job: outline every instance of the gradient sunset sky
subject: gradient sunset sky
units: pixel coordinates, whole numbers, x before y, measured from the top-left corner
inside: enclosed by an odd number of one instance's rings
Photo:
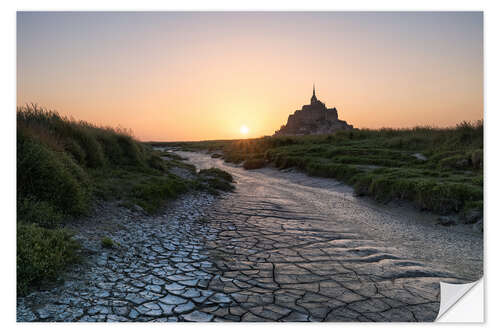
[[[17,16],[17,106],[33,102],[62,114],[101,125],[120,126],[131,129],[140,140],[192,140],[241,138],[240,127],[245,124],[249,129],[248,137],[270,135],[286,122],[288,115],[308,102],[315,82],[317,96],[329,107],[337,107],[340,118],[359,128],[412,127],[417,125],[450,126],[465,120],[473,121],[483,118],[483,14],[478,12],[155,12],[20,12]]]

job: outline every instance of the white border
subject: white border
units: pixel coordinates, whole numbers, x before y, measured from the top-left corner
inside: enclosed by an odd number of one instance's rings
[[[498,99],[500,84],[498,77],[500,56],[499,45],[500,18],[497,1],[467,1],[463,0],[447,1],[430,0],[410,1],[385,0],[373,1],[294,1],[264,1],[260,0],[248,1],[180,1],[176,2],[158,1],[134,1],[124,0],[113,2],[91,0],[83,1],[7,1],[1,3],[0,17],[2,50],[0,54],[1,62],[1,83],[0,90],[2,97],[0,142],[2,143],[2,210],[3,214],[1,239],[3,260],[1,315],[2,328],[8,331],[15,329],[23,331],[67,331],[68,329],[80,331],[107,329],[111,331],[162,330],[203,331],[252,332],[259,330],[268,330],[282,329],[296,331],[307,329],[326,331],[345,329],[362,329],[387,332],[432,330],[474,331],[481,328],[490,328],[498,322],[494,302],[498,293],[498,283],[489,283],[486,288],[487,292],[485,315],[486,325],[432,324],[304,324],[274,324],[270,325],[258,324],[232,324],[212,325],[183,324],[177,325],[129,324],[123,325],[99,324],[15,324],[15,144],[16,68],[15,64],[16,38],[16,10],[120,10],[124,11],[145,10],[332,10],[397,11],[402,10],[417,11],[430,10],[443,11],[458,10],[471,11],[484,10],[485,46],[485,174],[485,207],[486,211],[485,232],[485,282],[498,280],[498,267],[488,260],[492,254],[498,253],[498,237],[500,237],[498,215],[493,210],[498,193],[499,154],[495,150],[499,141],[498,118],[500,114]]]

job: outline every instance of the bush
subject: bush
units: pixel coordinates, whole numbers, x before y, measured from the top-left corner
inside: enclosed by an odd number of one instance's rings
[[[125,164],[136,166],[140,166],[144,165],[142,156],[142,152],[138,144],[129,136],[121,135],[117,135],[117,141],[121,148],[122,148]]]
[[[165,177],[144,180],[144,182],[135,186],[132,191],[135,203],[136,203],[149,213],[155,213],[165,204],[167,200],[175,198],[180,194],[186,192],[188,188],[182,181],[181,179],[173,176]]]
[[[354,167],[348,165],[344,165],[339,163],[311,163],[307,165],[307,172],[309,175],[316,176],[334,178],[350,183],[352,178],[358,174],[362,172]]]
[[[199,171],[199,175],[206,178],[220,178],[228,182],[234,182],[233,178],[231,174],[227,172],[217,168],[212,168],[208,169],[203,169]]]
[[[441,168],[448,169],[455,169],[462,170],[471,167],[471,163],[470,165],[469,160],[466,155],[460,154],[459,154],[448,157],[441,159],[438,164]]]
[[[76,141],[72,140],[68,140],[65,144],[64,149],[65,147],[65,150],[71,154],[71,155],[79,165],[85,165],[86,157],[86,153],[83,149]]]
[[[159,156],[155,154],[152,154],[148,160],[147,162],[149,167],[150,167],[157,170],[163,171],[167,171],[167,167],[163,159]]]
[[[103,237],[101,240],[101,246],[104,248],[113,248],[114,246],[114,242],[108,237]]]
[[[44,201],[38,201],[33,198],[19,198],[17,205],[17,219],[22,223],[28,222],[33,223],[39,226],[47,228],[54,228],[60,225],[63,218],[63,216],[53,205],[48,202]]]
[[[215,194],[214,190],[218,190],[227,192],[228,191],[232,191],[235,187],[230,183],[224,180],[218,179],[220,178],[209,178],[211,179],[206,179],[205,181],[208,185],[208,190]]]
[[[474,169],[482,169],[483,165],[483,149],[477,149],[473,151],[472,151],[470,155],[471,162]]]
[[[114,165],[121,165],[144,166],[145,162],[143,145],[134,140],[130,132],[119,128],[99,127],[83,121],[78,122],[61,116],[56,112],[46,110],[35,105],[28,105],[17,109],[17,122],[18,131],[23,131],[25,135],[44,145],[52,151],[65,151],[75,159],[81,167],[100,168],[110,163]]]
[[[17,255],[16,259],[17,273],[17,292],[19,296],[26,295],[33,287],[40,286],[43,282],[53,281],[59,278],[62,271],[69,264],[77,262],[79,258],[78,254],[79,244],[71,238],[71,234],[63,229],[56,229],[52,230],[43,228],[32,224],[18,224],[17,229]]]
[[[245,160],[245,155],[243,154],[238,154],[230,153],[224,155],[224,161],[230,163],[238,164]]]
[[[161,156],[166,157],[169,159],[180,161],[186,160],[188,159],[177,154],[170,152],[163,152],[162,151]]]
[[[464,208],[462,212],[461,213],[461,218],[464,223],[469,224],[475,223],[480,220],[479,219],[483,218],[483,203],[482,199],[477,201],[470,201],[466,203]]]
[[[107,159],[112,166],[121,165],[125,164],[124,152],[123,151],[122,146],[118,144],[117,136],[113,132],[103,131],[105,130],[95,131],[96,137],[99,143],[102,147],[105,155]]]
[[[243,165],[243,168],[248,170],[251,169],[258,169],[264,167],[266,164],[266,160],[261,158],[257,158],[253,159],[250,159],[245,161]]]
[[[60,153],[52,151],[40,144],[24,136],[22,132],[18,132],[17,149],[17,190],[18,198],[22,199],[30,197],[40,201],[44,201],[57,208],[63,213],[80,215],[86,211],[90,198],[90,190],[88,181],[85,172],[69,157],[64,153]]]
[[[232,175],[224,171],[217,168],[211,168],[209,169],[203,169],[199,171],[198,175],[202,184],[200,189],[205,189],[214,194],[219,193],[216,191],[231,191],[235,188],[231,183],[234,181]]]
[[[392,199],[401,199],[413,201],[419,208],[432,211],[443,214],[460,211],[468,202],[482,200],[482,190],[476,186],[467,184],[447,183],[439,182],[430,178],[421,178],[403,177],[399,175],[369,173],[357,177],[354,186],[356,195],[363,195],[367,194],[372,196],[379,201],[388,201]]]
[[[87,167],[94,168],[103,167],[106,163],[106,161],[103,149],[96,137],[93,134],[89,128],[73,123],[61,121],[61,123],[58,130],[60,134],[65,136],[69,139],[74,140],[82,149],[85,153],[85,163]]]

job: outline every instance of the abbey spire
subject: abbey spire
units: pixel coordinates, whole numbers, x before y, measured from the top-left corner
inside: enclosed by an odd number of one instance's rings
[[[313,94],[311,98],[311,105],[316,103],[317,101],[317,99],[315,93],[315,84],[313,84]]]

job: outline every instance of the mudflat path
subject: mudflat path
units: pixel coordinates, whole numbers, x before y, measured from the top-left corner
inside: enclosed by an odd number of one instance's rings
[[[217,202],[206,219],[219,233],[205,245],[215,254],[215,264],[220,271],[221,279],[211,283],[230,293],[238,304],[229,308],[230,318],[236,320],[385,321],[433,321],[439,311],[439,281],[462,283],[473,281],[482,276],[483,241],[482,234],[474,233],[468,225],[448,227],[436,225],[436,216],[420,212],[408,206],[380,205],[367,198],[354,197],[352,189],[334,180],[311,177],[295,172],[282,172],[270,168],[248,171],[198,153],[180,153],[199,168],[217,167],[232,173],[237,183],[235,193]]]
[[[188,195],[172,203],[161,216],[149,216],[120,207],[106,204],[97,208],[96,217],[71,226],[89,253],[87,260],[68,273],[64,284],[46,288],[17,300],[17,321],[433,321],[439,310],[439,282],[470,282],[482,276],[483,234],[473,233],[469,226],[447,227],[436,225],[435,216],[422,213],[407,207],[379,205],[368,199],[354,197],[350,188],[330,179],[313,178],[296,172],[282,172],[270,168],[248,171],[203,154],[182,152],[198,168],[218,167],[230,172],[236,180],[236,191],[215,198],[205,194]],[[121,245],[112,249],[100,248],[100,238],[106,235]]]

